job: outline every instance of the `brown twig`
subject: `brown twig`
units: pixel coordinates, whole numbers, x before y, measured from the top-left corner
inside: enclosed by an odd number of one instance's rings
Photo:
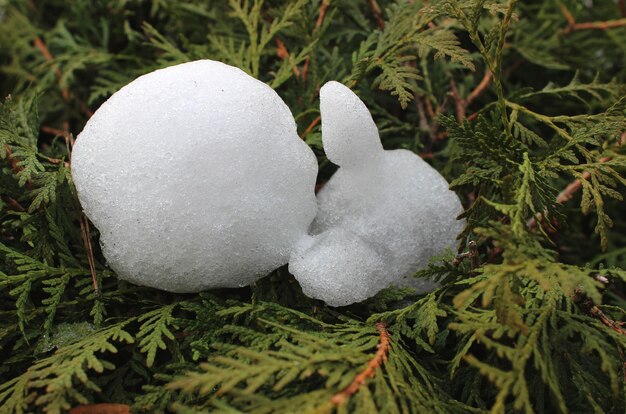
[[[472,121],[477,118],[480,112],[478,111],[476,112],[475,112],[468,116],[467,119],[468,121]]]
[[[16,200],[11,197],[7,195],[2,195],[2,200],[6,205],[6,209],[8,210],[21,212],[25,211],[24,207]]]
[[[436,127],[430,122],[426,115],[424,101],[421,96],[416,93],[414,96],[414,99],[416,106],[419,118],[419,128],[424,131],[428,131],[431,143],[436,139],[436,135],[435,131]]]
[[[18,159],[12,155],[12,152],[9,146],[10,145],[5,144],[5,151],[7,160],[10,163],[12,172],[16,175],[22,171],[23,169],[24,168],[19,165],[19,159]],[[33,186],[31,180],[27,180],[25,184],[26,189],[31,190]]]
[[[83,238],[84,246],[86,250],[89,264],[90,272],[93,284],[94,291],[98,297],[100,294],[100,290],[97,278],[95,267],[95,260],[91,240],[90,234],[89,223],[84,213],[81,213],[80,220],[80,224]]]
[[[573,198],[574,194],[582,188],[582,184],[580,180],[576,179],[567,185],[564,190],[560,192],[556,199],[556,204],[563,204],[567,202]],[[592,175],[588,172],[584,172],[582,176],[586,180]]]
[[[330,4],[330,0],[322,0],[317,20],[316,21],[313,33],[316,33],[322,25],[324,21],[328,8]],[[301,77],[304,82],[307,79],[310,62],[311,59],[309,54],[305,60],[301,73]]]
[[[111,403],[100,403],[96,404],[83,405],[72,408],[69,412],[69,414],[130,414],[131,410],[130,406],[125,404]]]
[[[563,32],[567,34],[573,31],[580,30],[585,30],[589,29],[594,30],[607,30],[613,28],[626,26],[626,18],[608,21],[577,23],[568,26]]]
[[[377,23],[377,24],[381,30],[384,30],[385,26],[385,22],[383,18],[382,17],[382,11],[376,0],[369,0],[368,2],[371,10]]]
[[[569,10],[563,3],[559,3],[559,7],[562,13],[567,21],[569,26],[575,25],[576,24],[575,20],[573,16]]]
[[[563,204],[567,202],[572,199],[574,194],[582,188],[582,184],[581,180],[577,179],[568,184],[564,190],[560,192],[556,200],[557,204]],[[626,131],[621,134],[620,139],[618,146],[626,145]],[[582,175],[582,179],[587,180],[591,177],[591,173],[585,171]],[[611,160],[611,157],[604,157],[600,159],[600,163],[605,163]]]
[[[91,241],[90,227],[89,222],[85,214],[81,211],[79,220],[80,224],[84,247],[86,252],[95,295],[100,298],[101,292],[97,276],[95,265],[95,258]],[[74,142],[73,135],[68,132],[64,132],[65,143],[66,143],[68,154],[68,161],[71,160],[71,152]],[[66,161],[66,165],[69,167],[70,163]]]
[[[453,80],[451,83],[451,90],[446,96],[442,104],[437,106],[434,111],[429,99],[422,100],[422,97],[416,94],[413,96],[416,103],[419,117],[420,117],[420,128],[429,130],[431,136],[431,140],[445,140],[448,136],[447,131],[441,131],[437,132],[437,126],[436,117],[441,113],[446,110],[449,96],[452,96],[457,114],[457,119],[462,119],[461,114],[465,117],[466,108],[469,104],[468,100],[462,100],[459,96],[456,85]],[[486,73],[478,86],[470,95],[472,95],[471,100],[475,99],[486,90],[489,85],[492,76],[490,72]],[[479,112],[476,112],[466,117],[468,121],[472,121],[478,116]],[[430,124],[423,109],[426,108],[428,114],[432,120]],[[463,106],[462,111],[459,105]],[[427,126],[429,128],[423,128]]]
[[[65,136],[64,135],[66,131],[57,128],[46,126],[41,126],[41,128],[40,128],[42,132],[54,135],[63,136]]]
[[[576,179],[569,183],[558,195],[555,201],[558,204],[564,204],[570,201],[574,196],[582,187],[582,180],[588,180],[591,176],[591,172],[586,171],[582,173],[581,179]],[[540,212],[528,221],[529,228],[534,229],[537,225],[537,221],[543,221],[543,216]],[[618,145],[619,146],[626,144],[626,131],[621,134],[620,141]],[[599,163],[605,163],[611,160],[611,157],[602,157]]]
[[[460,96],[454,79],[450,79],[450,91],[449,95],[453,98],[455,104],[456,116],[459,123],[466,118],[466,112],[469,105],[486,91],[490,84],[493,76],[492,71],[487,70],[479,83],[464,100]]]
[[[571,13],[564,4],[561,3],[559,6],[564,16],[568,23],[568,26],[563,30],[563,34],[568,34],[574,31],[581,30],[607,30],[613,28],[626,26],[626,18],[606,21],[589,22],[581,23],[577,23],[575,19]],[[623,3],[621,5],[623,8]]]
[[[321,116],[319,114],[309,125],[303,132],[300,137],[303,139],[307,138],[306,137],[314,128],[321,120]]]
[[[80,111],[89,118],[92,116],[93,116],[94,112],[81,100],[78,100]]]
[[[69,132],[65,131],[63,136],[65,141],[68,157],[68,163],[71,162],[71,155],[72,149],[75,143],[75,140],[73,134]]]
[[[432,104],[427,96],[422,96],[415,92],[414,95],[414,100],[417,108],[419,119],[419,126],[421,130],[428,132],[429,138],[427,145],[425,145],[424,150],[427,153],[431,152],[433,144],[437,138],[437,134],[436,132],[438,127],[436,118],[441,108],[439,105],[434,111]],[[446,104],[444,100],[444,106]],[[413,62],[407,63],[412,64]]]
[[[365,384],[368,378],[374,377],[377,369],[383,365],[387,360],[387,356],[391,347],[391,343],[390,336],[387,330],[387,325],[383,322],[376,323],[376,328],[380,335],[377,350],[374,356],[369,362],[364,370],[356,376],[354,380],[345,388],[331,398],[331,402],[336,406],[343,404]]]
[[[284,43],[280,38],[276,37],[275,40],[276,45],[277,49],[276,53],[278,57],[282,60],[288,59],[290,55]]]
[[[464,99],[460,98],[456,84],[456,82],[451,77],[450,82],[450,94],[454,100],[455,106],[456,117],[458,122],[461,123],[465,117],[465,108]]]
[[[424,100],[426,110],[429,116],[433,119],[437,116],[437,114],[433,108],[432,104],[429,98]]]
[[[581,179],[576,179],[571,182],[560,192],[555,200],[556,204],[564,204],[571,200],[574,196],[582,187],[582,183]],[[535,215],[537,216],[530,219],[527,224],[530,229],[535,229],[538,221],[543,223],[544,215],[540,212]],[[588,180],[592,174],[586,171],[582,175],[582,180]],[[601,163],[606,162],[612,158],[606,157],[600,160]]]
[[[587,297],[582,289],[576,288],[572,296],[573,302],[577,304],[581,310],[598,319],[601,323],[610,328],[619,334],[626,335],[626,329],[623,328],[624,322],[613,321],[596,305]],[[603,283],[608,283],[607,279],[603,277],[600,278],[596,276],[595,278]]]
[[[626,336],[626,329],[622,328],[624,322],[617,322],[610,319],[598,306],[594,305],[589,311],[590,315],[591,315],[597,318],[606,326],[610,328],[616,332]]]
[[[556,204],[563,204],[571,200],[577,191],[578,192],[582,187],[582,183],[581,179],[576,179],[569,183],[559,194],[556,199]],[[582,175],[582,180],[588,180],[591,176],[590,172],[585,171]],[[611,160],[611,157],[604,157],[600,159],[600,163],[605,163]]]
[[[51,63],[55,71],[56,76],[58,81],[60,81],[62,77],[62,73],[60,69],[56,65],[51,62],[55,61],[53,56],[46,45],[39,36],[34,39],[34,45],[41,53],[48,62]],[[61,90],[62,96],[65,101],[68,101],[70,97],[68,88],[62,88]]]
[[[10,162],[11,168],[13,173],[15,174],[19,173],[22,169],[18,164],[19,160],[12,156],[12,152],[10,148],[6,143],[5,146],[5,151],[7,160]]]
[[[314,31],[316,31],[323,24],[327,11],[328,7],[330,4],[330,0],[322,0],[322,3],[320,7],[320,11],[317,19],[316,22]]]
[[[58,164],[56,165],[63,163],[66,168],[69,168],[70,166],[69,162],[66,161],[61,159],[51,157],[41,154],[39,155],[46,159],[45,160],[51,163],[52,164]]]
[[[62,72],[56,64],[54,64],[54,57],[48,48],[43,40],[39,36],[34,39],[34,45],[40,52],[44,56],[45,60],[51,64],[54,69],[57,80],[61,89],[61,93],[62,97],[65,102],[69,102],[71,95],[67,87],[61,87]],[[93,115],[93,111],[91,111],[85,103],[77,99],[81,110],[87,117],[91,117]]]
[[[287,60],[291,57],[284,43],[280,38],[276,37],[275,42],[277,47],[277,51],[276,52],[278,57],[282,60]],[[300,77],[300,71],[299,69],[295,64],[292,69],[293,72],[296,77]]]
[[[491,71],[487,70],[486,71],[482,79],[475,89],[471,91],[471,92],[465,100],[465,106],[466,108],[477,98],[488,88],[491,82],[493,75]]]
[[[468,244],[468,250],[465,252],[457,255],[452,262],[453,266],[458,267],[465,259],[470,258],[470,267],[472,271],[480,266],[480,259],[477,245],[475,241],[470,241]]]

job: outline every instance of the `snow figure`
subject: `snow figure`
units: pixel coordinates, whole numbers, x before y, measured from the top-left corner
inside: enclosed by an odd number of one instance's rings
[[[432,257],[455,245],[455,237],[464,224],[454,219],[463,208],[443,177],[413,153],[404,150],[384,151],[375,125],[365,105],[351,90],[336,82],[328,82],[321,90],[322,138],[328,158],[341,167],[316,197],[313,190],[318,169],[314,154],[297,135],[295,122],[287,106],[271,88],[233,67],[215,61],[203,60],[161,69],[138,78],[120,90],[101,106],[79,135],[72,156],[72,174],[83,209],[100,232],[101,247],[109,265],[126,281],[174,292],[196,292],[212,288],[245,286],[286,263],[307,294],[336,307],[364,300],[390,285],[412,286],[422,290],[430,287],[409,277]]]

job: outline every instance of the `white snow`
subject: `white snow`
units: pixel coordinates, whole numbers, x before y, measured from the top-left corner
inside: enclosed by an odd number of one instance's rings
[[[235,287],[247,285],[287,262],[295,242],[304,235],[316,212],[314,189],[317,167],[315,156],[297,134],[295,121],[287,106],[271,88],[236,68],[215,61],[203,60],[165,68],[140,77],[113,95],[93,116],[77,139],[72,158],[72,173],[84,211],[101,233],[101,244],[108,263],[120,277],[134,283],[175,292],[194,292],[217,287]]]
[[[328,82],[321,90],[322,139],[328,158],[341,167],[315,198],[314,187],[318,168],[314,154],[297,135],[295,121],[287,106],[271,88],[231,66],[207,59],[162,69],[140,77],[113,95],[91,118],[77,140],[72,156],[72,174],[84,211],[100,232],[103,252],[109,264],[121,278],[134,283],[175,292],[196,292],[212,288],[246,286],[289,261],[289,268],[308,296],[326,301],[331,306],[342,306],[367,299],[388,286],[413,286],[420,290],[432,289],[432,283],[410,277],[427,264],[430,258],[456,246],[455,238],[464,225],[455,219],[463,207],[442,176],[416,155],[406,150],[384,151],[375,124],[365,105],[351,90],[337,82]]]
[[[337,227],[328,230],[320,234],[303,238],[299,241],[289,262],[289,270],[297,279],[303,289],[303,293],[310,297],[321,299],[331,306],[341,306],[364,300],[376,294],[385,284],[386,267],[388,264],[383,256],[369,243],[357,235],[341,227]]]
[[[457,195],[448,189],[448,184],[442,176],[414,153],[406,150],[383,151],[378,132],[367,108],[354,93],[340,83],[328,82],[320,90],[323,145],[329,158],[340,167],[317,195],[318,212],[310,230],[313,238],[296,252],[290,261],[290,270],[302,285],[306,294],[336,306],[362,301],[390,285],[414,287],[420,291],[432,289],[432,282],[412,278],[413,273],[427,265],[431,257],[456,247],[455,237],[462,230],[464,223],[455,219],[463,210]]]

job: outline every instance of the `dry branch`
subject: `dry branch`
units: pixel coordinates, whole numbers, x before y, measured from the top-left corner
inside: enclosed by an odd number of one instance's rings
[[[465,106],[466,108],[488,88],[491,82],[493,75],[491,71],[487,70],[486,71],[480,83],[476,87],[468,96],[465,100]]]
[[[624,322],[617,322],[610,319],[598,306],[594,305],[589,311],[590,314],[598,319],[606,326],[610,328],[616,332],[626,336],[626,330],[622,327]]]
[[[460,123],[464,119],[466,118],[466,112],[468,107],[471,103],[485,92],[491,83],[493,76],[492,71],[486,70],[485,74],[477,86],[470,93],[465,99],[460,97],[454,78],[450,80],[450,91],[449,95],[453,98],[455,105],[457,121]]]
[[[287,60],[291,57],[286,46],[282,40],[278,37],[276,37],[275,42],[277,47],[277,51],[276,52],[278,57],[282,60]],[[300,71],[299,69],[295,64],[292,69],[293,72],[296,77],[300,77]]]
[[[626,26],[626,18],[614,20],[606,21],[594,22],[580,23],[575,23],[568,26],[564,31],[564,33],[569,33],[573,31],[580,30],[585,30],[589,29],[594,30],[607,30],[613,28]]]
[[[368,378],[372,378],[376,374],[376,370],[382,366],[387,360],[387,356],[390,350],[391,344],[390,337],[384,322],[378,322],[376,327],[380,335],[379,343],[377,347],[378,348],[374,356],[369,362],[364,370],[356,376],[354,380],[343,390],[332,397],[331,402],[336,406],[344,403],[353,395],[365,384]]]
[[[321,120],[321,116],[319,114],[309,125],[303,132],[300,137],[303,139],[307,138],[306,137]]]
[[[313,33],[317,32],[323,23],[327,12],[328,7],[330,3],[330,0],[322,0],[318,17],[314,28]],[[304,82],[307,79],[310,62],[310,54],[305,60],[301,74],[303,75],[301,77]]]
[[[560,192],[555,200],[556,204],[564,204],[570,201],[573,197],[582,187],[582,183],[581,179],[576,179],[571,182]],[[538,213],[536,218],[534,217],[529,220],[528,223],[529,228],[533,229],[536,228],[537,220],[542,221],[544,216],[540,213]],[[620,146],[626,144],[626,132],[622,132],[619,144]],[[585,171],[582,175],[582,180],[588,180],[591,176],[591,172]],[[605,163],[611,160],[611,157],[603,157],[600,159],[600,163]]]
[[[382,11],[376,0],[369,0],[368,2],[371,10],[377,23],[377,24],[381,30],[384,30],[385,26],[385,22],[383,18],[382,17]]]
[[[95,260],[91,240],[90,232],[89,223],[84,213],[81,213],[80,219],[80,223],[83,239],[85,249],[87,253],[91,277],[93,283],[94,291],[98,296],[100,293],[100,291],[95,268]]]
[[[626,18],[619,19],[615,20],[591,22],[577,23],[574,17],[564,4],[560,4],[560,9],[568,23],[568,26],[563,30],[562,34],[568,34],[574,31],[581,30],[607,30],[613,28],[626,26]],[[619,7],[623,7],[623,2],[621,2]]]
[[[44,57],[46,61],[50,63],[54,69],[61,92],[62,97],[65,102],[69,102],[71,95],[67,87],[61,87],[62,72],[54,62],[54,57],[42,39],[39,36],[34,39],[34,45],[41,53]],[[91,117],[93,113],[84,102],[78,99],[79,106],[84,115]]]
[[[62,77],[62,74],[59,68],[54,63],[53,65],[54,58],[46,45],[40,37],[36,37],[34,41],[34,45],[41,53],[44,57],[46,61],[52,64],[58,81],[60,81]],[[68,88],[61,88],[61,93],[64,100],[68,101],[70,96]]]

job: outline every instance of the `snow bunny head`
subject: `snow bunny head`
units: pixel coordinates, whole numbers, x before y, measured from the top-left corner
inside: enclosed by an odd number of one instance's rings
[[[297,137],[295,121],[286,105],[271,88],[231,66],[207,59],[162,69],[140,77],[112,96],[94,115],[79,136],[73,153],[72,173],[84,211],[100,231],[104,256],[120,277],[131,282],[175,292],[192,292],[219,287],[245,286],[289,261],[289,268],[308,295],[336,306],[360,301],[393,284],[425,288],[406,279],[435,255],[455,245],[454,238],[463,225],[454,219],[462,209],[458,199],[441,176],[417,156],[407,150],[383,151],[376,127],[366,107],[352,91],[337,82],[328,82],[321,90],[322,139],[328,158],[341,167],[316,197],[313,190],[318,168],[313,152]]]

